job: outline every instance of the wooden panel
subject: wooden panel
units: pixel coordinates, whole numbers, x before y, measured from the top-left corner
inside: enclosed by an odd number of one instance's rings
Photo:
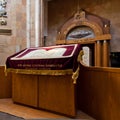
[[[108,105],[108,107],[112,109],[109,109],[109,113],[111,113],[110,118],[111,116],[111,120],[114,120],[112,119],[116,120],[120,119],[120,73],[114,73],[114,71],[108,74],[110,74],[110,80],[111,86],[110,87],[109,96],[107,97],[109,97],[107,105]]]
[[[65,114],[69,116],[75,116],[76,112],[75,101],[75,87],[71,78],[71,75],[67,75],[69,76],[40,76],[39,79],[39,108],[40,108],[56,112],[63,114]]]
[[[111,68],[91,67],[82,67],[80,73],[80,79],[79,79],[77,88],[78,92],[78,108],[82,110],[93,117],[98,120],[116,120],[120,119],[120,69]]]
[[[56,44],[76,44],[77,43],[82,44],[86,44],[95,43],[97,41],[110,40],[111,39],[111,35],[109,34],[103,34],[105,35],[101,35],[94,38],[84,38],[80,39],[68,40],[70,41],[63,39],[58,40],[60,39],[58,39],[56,40]]]
[[[0,66],[0,98],[10,98],[12,94],[11,95],[12,91],[11,93],[12,89],[12,83],[11,80],[12,82],[11,78],[11,74],[9,72],[6,77],[5,75],[5,67],[4,66]]]
[[[38,91],[38,76],[31,75],[19,74],[14,74],[13,72],[12,79],[12,83],[13,87],[12,85],[13,90],[12,93],[13,93],[12,95],[13,101],[19,103],[35,107],[37,107]]]

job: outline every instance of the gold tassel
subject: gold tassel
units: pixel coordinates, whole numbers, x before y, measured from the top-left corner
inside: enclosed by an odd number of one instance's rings
[[[73,74],[72,77],[73,81],[73,85],[74,83],[75,85],[78,78],[79,74],[79,69],[80,71],[79,65],[77,69]]]
[[[77,70],[73,73],[72,77],[73,81],[73,84],[76,84],[76,82],[79,76],[80,67],[79,64]],[[82,57],[84,54],[82,49],[79,53],[77,60],[79,63],[82,59]]]
[[[7,76],[7,68],[5,64],[4,68],[5,76]]]

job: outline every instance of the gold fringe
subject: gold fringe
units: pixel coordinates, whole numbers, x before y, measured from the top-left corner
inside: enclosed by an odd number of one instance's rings
[[[17,69],[9,68],[5,71],[10,72],[21,74],[26,74],[39,75],[72,75],[73,72],[72,69],[62,70],[38,70],[24,69]]]
[[[73,83],[74,84],[76,84],[76,82],[79,76],[80,67],[79,65],[77,69],[74,73],[72,69],[62,70],[40,70],[26,69],[16,69],[10,68],[6,69],[6,64],[5,66],[5,72],[6,76],[8,71],[9,72],[21,74],[25,74],[40,75],[72,75]],[[82,60],[83,50],[81,50],[78,56],[77,61],[80,62]]]

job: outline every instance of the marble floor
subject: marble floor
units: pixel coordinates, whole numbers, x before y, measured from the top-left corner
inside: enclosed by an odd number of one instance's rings
[[[1,112],[5,112],[16,116],[21,117],[28,120],[28,119],[30,120],[35,119],[33,120],[38,119],[36,120],[43,119],[52,119],[56,118],[59,119],[57,118],[64,119],[71,119],[65,116],[60,115],[52,113],[53,112],[48,112],[43,110],[39,110],[29,107],[13,103],[11,98],[8,99],[0,99],[0,110]],[[84,120],[96,120],[94,119],[81,111],[78,111],[77,115],[75,119]]]

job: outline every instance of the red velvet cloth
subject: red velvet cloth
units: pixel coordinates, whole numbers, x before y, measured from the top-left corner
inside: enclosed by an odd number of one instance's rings
[[[61,45],[45,47],[28,48],[21,51],[20,52],[13,55],[7,58],[6,64],[7,68],[22,69],[45,69],[56,70],[69,69],[73,69],[73,71],[75,71],[78,65],[77,61],[77,57],[81,48],[80,44],[73,44],[69,45]]]

